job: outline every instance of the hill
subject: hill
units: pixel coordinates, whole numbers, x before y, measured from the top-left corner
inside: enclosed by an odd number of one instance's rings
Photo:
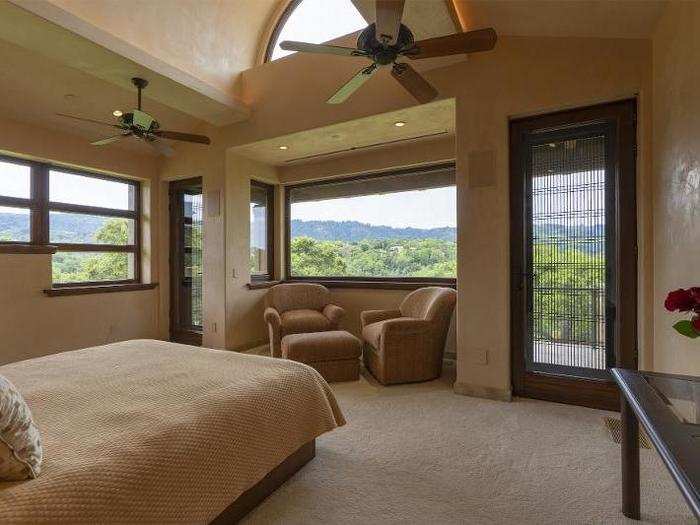
[[[318,240],[337,240],[347,242],[355,242],[367,239],[438,239],[452,242],[456,242],[456,227],[447,227],[427,229],[411,228],[395,228],[387,226],[380,226],[367,224],[354,221],[310,221],[292,220],[291,225],[292,237],[308,237]]]

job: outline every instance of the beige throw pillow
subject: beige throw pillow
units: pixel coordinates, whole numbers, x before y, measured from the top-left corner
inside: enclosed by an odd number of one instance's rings
[[[40,471],[40,466],[42,459],[42,446],[38,428],[34,424],[30,410],[20,393],[11,382],[4,377],[0,375],[0,480],[14,481],[37,477]]]

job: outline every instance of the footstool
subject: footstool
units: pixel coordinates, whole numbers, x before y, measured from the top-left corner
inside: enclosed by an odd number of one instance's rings
[[[283,358],[304,363],[314,368],[329,382],[355,381],[359,379],[359,360],[362,350],[362,344],[360,340],[346,331],[326,331],[320,332],[293,334],[282,337],[281,348]]]

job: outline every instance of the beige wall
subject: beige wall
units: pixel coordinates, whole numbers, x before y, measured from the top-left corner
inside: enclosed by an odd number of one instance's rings
[[[654,310],[654,353],[653,368],[658,371],[696,375],[700,374],[700,347],[698,341],[686,339],[674,332],[671,327],[675,321],[686,316],[668,313],[663,307],[665,296],[669,290],[700,285],[700,100],[697,95],[700,88],[700,4],[693,2],[671,2],[660,21],[653,41],[654,107],[654,265],[655,272],[653,304]]]
[[[227,210],[226,233],[226,265],[227,269],[226,282],[226,347],[230,349],[242,349],[265,343],[267,339],[267,331],[263,319],[267,289],[251,290],[247,286],[250,281],[249,257],[250,249],[250,179],[275,184],[279,182],[275,168],[241,157],[229,152],[226,161],[226,206]],[[276,249],[278,265],[280,253]],[[282,233],[278,229],[277,236]]]
[[[508,131],[509,118],[540,113],[629,97],[639,93],[640,109],[641,156],[638,168],[639,216],[639,235],[642,249],[650,232],[647,217],[648,202],[643,192],[649,176],[650,62],[650,42],[638,40],[502,38],[494,53],[478,55],[450,70],[436,71],[436,77],[449,76],[457,99],[458,237],[458,298],[457,337],[458,359],[456,388],[461,392],[481,392],[485,390],[507,396],[510,389],[510,311]],[[471,187],[468,160],[470,152],[491,151],[495,153],[495,171],[489,186]],[[647,278],[648,269],[641,260],[640,273],[642,282]],[[650,341],[641,338],[642,353],[650,350]],[[488,364],[479,364],[483,351],[488,351]],[[642,286],[639,303],[650,300]]]
[[[19,5],[47,16],[62,25],[81,32],[84,36],[131,58],[145,60],[149,57],[177,69],[223,93],[232,94],[237,75],[243,70],[252,67],[256,62],[263,35],[278,4],[277,0],[156,0],[103,0],[99,1],[79,0],[48,0],[47,6],[35,6],[35,0],[16,0]]]
[[[63,297],[47,297],[41,290],[51,287],[51,255],[28,255],[0,254],[0,274],[4,276],[0,292],[0,309],[3,313],[0,323],[0,364],[66,350],[70,350],[119,340],[158,337],[160,333],[159,322],[160,303],[158,289],[152,290]],[[8,120],[0,120],[0,152],[113,173],[139,179],[143,182],[145,206],[144,231],[145,281],[158,282],[158,251],[152,248],[157,245],[158,229],[158,191],[157,176],[160,162],[154,157],[144,157],[113,148],[94,148],[84,139]]]

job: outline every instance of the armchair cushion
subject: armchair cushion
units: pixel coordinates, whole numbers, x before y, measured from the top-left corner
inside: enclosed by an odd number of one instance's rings
[[[284,334],[288,334],[325,331],[331,329],[331,321],[319,311],[306,309],[300,309],[287,311],[281,314],[281,323]]]

